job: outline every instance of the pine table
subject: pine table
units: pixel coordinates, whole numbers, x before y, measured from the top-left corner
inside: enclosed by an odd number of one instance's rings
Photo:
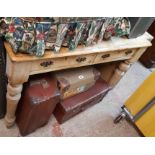
[[[151,41],[153,38],[150,34],[146,33],[139,37],[134,39],[120,38],[112,37],[109,41],[104,41],[92,46],[86,47],[79,46],[76,50],[70,51],[66,48],[61,48],[60,53],[55,53],[51,51],[46,51],[44,56],[42,57],[31,56],[27,54],[17,53],[16,55],[13,51],[9,43],[5,42],[5,46],[7,53],[7,60],[6,73],[8,78],[7,93],[6,97],[7,99],[7,111],[5,117],[6,127],[10,127],[14,125],[16,117],[15,114],[21,95],[23,84],[28,81],[30,75],[38,74],[43,73],[65,69],[99,64],[98,67],[101,72],[101,77],[107,81],[112,87],[115,86],[122,77],[127,71],[134,62],[136,62],[149,46],[151,46]]]

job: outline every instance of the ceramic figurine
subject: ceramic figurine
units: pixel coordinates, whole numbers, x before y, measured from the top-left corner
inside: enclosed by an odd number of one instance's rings
[[[104,34],[107,27],[112,19],[113,18],[105,18],[102,25],[101,29],[99,33],[98,40],[98,42],[101,42],[103,39]]]
[[[86,45],[87,46],[91,45],[95,43],[95,38],[98,32],[102,25],[102,21],[100,20],[94,20],[91,24],[91,25],[88,36],[87,40]]]
[[[56,41],[57,33],[57,25],[56,24],[52,24],[48,33],[47,32],[47,37],[46,41],[45,45],[46,43],[46,49],[52,49]]]
[[[59,24],[58,27],[58,29],[56,41],[54,45],[53,49],[55,52],[59,52],[60,49],[65,35],[67,31],[69,25],[67,24]]]
[[[63,41],[62,46],[69,47],[69,45],[71,41],[74,37],[76,32],[75,33],[76,29],[77,23],[70,23],[67,30],[66,35],[64,37]]]
[[[32,54],[32,53],[36,51],[32,51],[29,49],[32,49],[34,45],[35,39],[35,27],[33,23],[24,22],[23,24],[24,28],[24,32],[25,30],[22,40],[21,47],[19,49],[20,51],[25,52]]]
[[[37,48],[36,55],[38,56],[42,56],[44,54],[45,48],[45,44],[47,33],[49,32],[51,25],[51,23],[43,23],[45,24],[41,23],[37,23],[36,26],[36,36]]]
[[[131,26],[130,24],[130,20],[129,22],[128,18],[120,17],[114,17],[116,18],[112,18],[112,19],[107,27],[105,31],[104,38],[104,39],[108,39],[112,36],[116,36],[119,37],[127,35],[129,35]]]
[[[91,21],[87,22],[86,21],[84,28],[83,33],[82,31],[81,37],[79,41],[79,44],[84,45],[86,45],[86,43],[88,36],[89,30],[91,25]]]
[[[86,23],[77,23],[75,30],[75,34],[73,38],[70,40],[69,44],[69,48],[70,50],[74,50],[77,46],[81,37],[83,31],[85,27]]]
[[[122,18],[119,20],[118,21],[115,27],[115,33],[117,37],[126,36],[124,35],[129,35],[131,26],[129,21],[128,18]]]
[[[116,20],[119,20],[116,18],[112,18],[108,25],[107,26],[104,34],[103,39],[107,40],[111,38],[111,37],[115,35],[115,30]]]

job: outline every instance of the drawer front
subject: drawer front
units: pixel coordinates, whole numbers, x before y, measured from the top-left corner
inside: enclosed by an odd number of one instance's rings
[[[82,65],[92,64],[93,63],[96,56],[96,54],[92,54],[90,55],[86,55],[76,56],[68,58],[68,61],[70,65],[75,66],[81,66],[79,65],[83,66]]]
[[[106,52],[101,54],[101,53],[97,55],[96,59],[95,59],[94,63],[107,62],[119,60],[127,59],[131,58],[134,53],[134,50],[123,50],[125,51],[120,51]]]
[[[68,58],[55,58],[55,59],[39,60],[32,63],[32,65],[31,72],[35,72],[39,71],[37,72],[41,71],[40,72],[48,70],[55,70],[63,68],[69,65],[67,59]]]

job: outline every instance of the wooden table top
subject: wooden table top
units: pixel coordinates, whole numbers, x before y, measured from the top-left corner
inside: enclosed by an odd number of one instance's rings
[[[109,40],[108,41],[104,41],[95,45],[87,47],[79,46],[78,47],[78,48],[73,51],[69,51],[68,48],[66,48],[62,47],[59,53],[54,53],[54,52],[50,50],[46,50],[44,56],[42,57],[33,56],[28,54],[18,53],[14,53],[9,43],[5,42],[4,44],[8,54],[12,61],[20,62],[27,61],[33,61],[45,59],[57,58],[64,57],[81,55],[88,54],[104,52],[112,51],[116,51],[125,49],[138,48],[151,46],[151,41],[153,38],[151,35],[146,32],[146,33],[139,37],[132,39],[123,38],[113,37]]]

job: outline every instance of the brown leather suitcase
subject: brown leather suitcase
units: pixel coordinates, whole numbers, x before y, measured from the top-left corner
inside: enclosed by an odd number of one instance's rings
[[[69,98],[66,99],[57,104],[57,105],[54,111],[54,114],[57,120],[60,124],[63,123],[77,114],[83,111],[89,107],[101,101],[104,96],[106,93],[110,88],[109,86],[104,80],[100,79],[98,80],[97,80],[96,84],[92,87],[86,91]]]
[[[34,131],[38,128],[46,124],[48,121],[56,105],[59,101],[60,99],[60,95],[59,91],[57,87],[57,81],[55,78],[48,74],[43,74],[41,75],[33,76],[25,86],[24,91],[23,89],[22,97],[19,104],[16,115],[17,117],[16,121],[20,131],[21,135],[24,136]]]
[[[87,90],[94,85],[96,81],[100,76],[100,72],[96,69],[93,67],[84,67],[80,68],[72,69],[61,71],[56,73],[56,77],[58,81],[61,94],[61,99],[63,100],[67,98],[75,95],[79,93],[83,92]]]

